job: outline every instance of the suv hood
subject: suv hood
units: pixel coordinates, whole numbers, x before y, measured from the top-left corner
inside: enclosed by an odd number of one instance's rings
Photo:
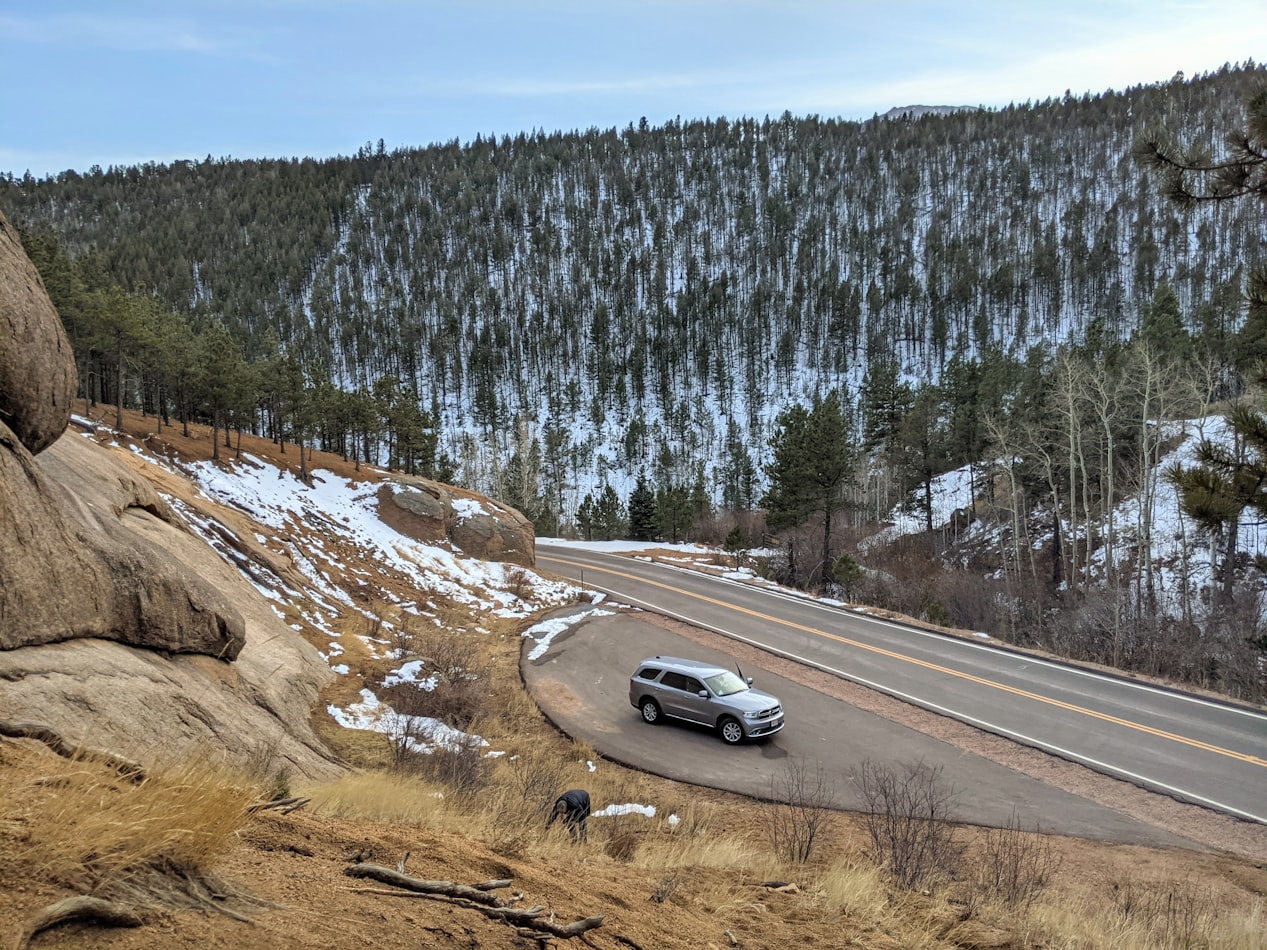
[[[744,711],[758,712],[780,706],[779,700],[772,695],[759,690],[750,688],[751,689],[721,697],[721,700],[736,709]]]

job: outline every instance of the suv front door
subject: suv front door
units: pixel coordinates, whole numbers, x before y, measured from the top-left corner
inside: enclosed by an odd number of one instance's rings
[[[702,682],[696,678],[670,670],[665,672],[661,679],[661,684],[665,689],[663,695],[665,710],[668,714],[693,722],[712,725],[712,718],[708,698],[699,696],[701,691],[707,692]]]

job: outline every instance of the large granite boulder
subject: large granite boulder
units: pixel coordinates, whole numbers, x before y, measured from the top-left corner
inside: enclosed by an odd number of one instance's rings
[[[177,517],[148,480],[148,463],[66,431],[76,384],[74,360],[65,332],[40,280],[7,221],[0,217],[0,684],[0,719],[34,723],[54,730],[72,744],[100,748],[143,762],[167,756],[211,753],[255,767],[316,778],[337,774],[342,768],[312,731],[308,719],[321,687],[334,676],[321,656],[281,619],[251,585]]]
[[[69,341],[39,277],[8,222],[0,216],[0,526],[0,650],[91,637],[178,653],[203,653],[223,659],[236,658],[244,643],[243,619],[223,595],[197,576],[180,568],[140,530],[156,520],[176,525],[176,520],[148,483],[113,464],[103,452],[89,457],[82,437],[63,438],[76,385],[75,367]]]
[[[34,266],[26,255],[11,224],[0,213],[0,424],[4,424],[29,452],[36,455],[54,442],[66,428],[77,387],[77,373],[71,344]]]
[[[379,494],[379,515],[382,520],[407,535],[421,541],[448,541],[469,557],[514,563],[529,567],[535,565],[535,536],[532,523],[515,509],[482,496],[423,478],[399,476],[385,483]]]
[[[91,637],[175,653],[202,653],[231,661],[245,643],[243,619],[223,593],[173,561],[165,549],[153,543],[149,534],[155,521],[183,531],[165,503],[146,482],[114,463],[110,456],[76,434],[65,437],[36,459],[0,424],[0,523],[12,528],[0,533],[0,650]]]
[[[52,501],[52,518],[74,514],[59,521],[56,535],[26,528],[27,543],[37,545],[20,572],[23,591],[15,597],[11,546],[0,555],[0,606],[3,636],[33,645],[0,650],[0,719],[34,721],[50,727],[74,744],[104,749],[140,762],[191,754],[212,754],[254,768],[312,778],[330,777],[343,770],[309,725],[320,688],[334,677],[325,661],[222,556],[178,521],[138,473],[150,464],[72,433],[66,435],[36,460],[22,460]],[[23,478],[13,479],[14,452],[0,449],[0,462],[10,465],[0,476],[0,508],[6,505]],[[47,643],[49,629],[78,633],[79,638]],[[51,552],[52,541],[78,541]]]

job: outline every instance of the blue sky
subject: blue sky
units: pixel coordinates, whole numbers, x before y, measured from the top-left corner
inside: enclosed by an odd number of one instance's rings
[[[999,105],[1154,82],[1267,56],[1267,11],[1262,0],[1120,0],[1045,2],[871,2],[811,0],[587,0],[475,0],[0,0],[0,170],[43,177],[63,170],[188,158],[346,155],[382,138],[389,149],[537,129],[623,128],[645,116],[653,126],[670,119],[820,114],[861,120],[900,104]]]

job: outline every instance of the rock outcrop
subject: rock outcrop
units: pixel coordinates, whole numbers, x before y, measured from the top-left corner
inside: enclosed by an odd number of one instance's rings
[[[73,355],[59,318],[10,225],[0,217],[0,684],[0,719],[38,721],[77,745],[100,748],[140,761],[198,753],[249,760],[255,766],[316,777],[340,770],[307,722],[319,689],[333,675],[318,653],[274,614],[268,602],[181,521],[145,479],[121,463],[111,450],[66,430],[76,385]]]
[[[423,478],[399,476],[388,481],[379,492],[379,511],[381,519],[403,533],[422,541],[448,541],[469,557],[515,563],[528,567],[535,565],[535,536],[532,523],[516,510],[487,498]]]
[[[38,458],[47,482],[68,481],[78,493],[96,478],[105,484],[99,492],[76,499],[86,518],[116,518],[115,533],[133,535],[132,549],[147,549],[162,578],[134,577],[134,608],[150,624],[165,616],[181,617],[176,626],[189,636],[194,617],[232,617],[233,662],[197,653],[142,649],[96,637],[0,651],[0,719],[40,721],[77,744],[106,750],[139,762],[201,753],[295,776],[328,777],[342,770],[308,724],[320,688],[334,677],[325,662],[309,644],[274,613],[270,604],[201,538],[146,509],[134,506],[116,513],[107,497],[118,497],[120,478],[136,479],[112,458],[114,451],[69,433]],[[68,602],[84,599],[80,586],[63,564],[49,564],[66,588],[49,587],[49,597]],[[0,483],[0,499],[7,495],[10,483]]]
[[[8,222],[0,216],[0,526],[0,650],[94,636],[175,653],[194,652],[231,660],[244,644],[243,620],[231,604],[200,578],[172,564],[164,551],[155,548],[138,526],[149,519],[174,523],[171,513],[150,486],[102,458],[82,458],[72,438],[62,453],[35,457],[59,440],[67,426],[76,384],[75,367],[69,341],[39,277]]]
[[[6,444],[4,429],[0,428],[0,523],[11,527],[0,533],[0,650],[92,637],[174,653],[201,653],[227,660],[236,659],[245,642],[244,620],[220,590],[172,560],[167,548],[152,541],[157,524],[179,532],[176,519],[150,485],[113,462],[107,454],[76,435],[67,436],[36,459],[19,444]]]
[[[34,266],[24,252],[12,225],[0,214],[0,421],[31,454],[38,454],[60,437],[67,424],[77,387],[77,373],[71,344]]]

